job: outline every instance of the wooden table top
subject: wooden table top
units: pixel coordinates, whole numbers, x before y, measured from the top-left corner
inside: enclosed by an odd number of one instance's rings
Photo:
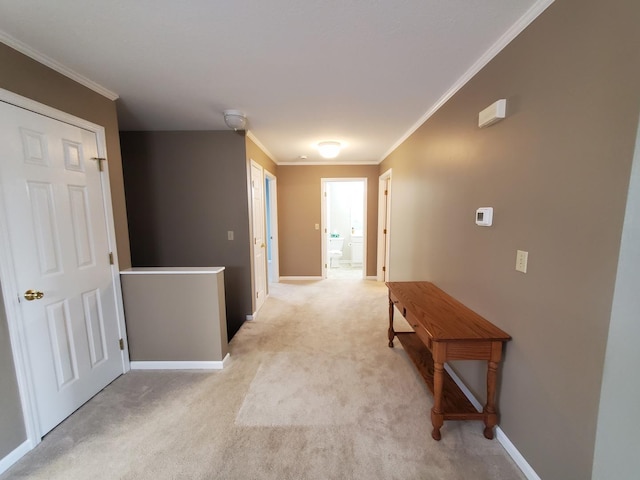
[[[387,282],[386,284],[390,291],[403,305],[423,326],[435,341],[506,341],[512,339],[508,334],[443,291],[430,282],[416,281],[412,282]]]

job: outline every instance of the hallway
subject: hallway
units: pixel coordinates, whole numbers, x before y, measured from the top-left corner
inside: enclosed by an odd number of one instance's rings
[[[119,378],[49,434],[38,447],[5,473],[0,479],[176,479],[435,479],[510,480],[524,478],[498,442],[483,439],[481,423],[446,422],[441,443],[431,440],[429,412],[432,399],[402,348],[387,348],[387,298],[384,284],[372,281],[338,279],[327,281],[300,281],[274,284],[257,321],[246,322],[231,342],[231,361],[224,370],[213,372],[183,371],[133,371]]]

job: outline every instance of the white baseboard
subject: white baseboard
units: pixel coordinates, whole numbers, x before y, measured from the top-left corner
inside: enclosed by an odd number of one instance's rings
[[[224,368],[228,362],[230,356],[228,353],[222,361],[131,361],[131,369],[134,370],[220,370]]]
[[[483,410],[483,406],[468,388],[462,381],[453,369],[447,364],[445,364],[444,368],[458,386],[473,405],[477,410],[481,412]]]
[[[496,427],[496,439],[500,442],[507,452],[522,471],[525,476],[528,480],[541,480],[541,479],[518,450],[505,434],[500,427]]]
[[[21,458],[33,448],[29,440],[25,440],[24,442],[7,455],[4,458],[0,459],[0,474],[6,471],[12,466]]]
[[[313,281],[317,280],[321,280],[324,278],[321,276],[282,276],[281,275],[280,280],[291,281],[295,281],[300,280],[307,281],[311,280]]]
[[[377,276],[364,276],[365,280],[370,280],[377,281]]]
[[[541,480],[540,478],[534,470],[528,463],[522,454],[521,454],[499,426],[495,427],[496,438],[500,443],[523,473],[528,480]],[[445,364],[445,369],[454,381],[477,410],[481,411],[483,410],[483,406],[449,365]]]

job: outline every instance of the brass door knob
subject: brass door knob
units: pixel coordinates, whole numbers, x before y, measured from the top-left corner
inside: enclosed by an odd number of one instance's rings
[[[43,298],[44,297],[44,293],[40,291],[30,289],[25,292],[24,297],[27,301],[31,301]]]

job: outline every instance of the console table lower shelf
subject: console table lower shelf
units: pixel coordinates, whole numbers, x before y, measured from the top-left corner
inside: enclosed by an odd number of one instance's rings
[[[443,388],[442,403],[444,420],[484,420],[485,414],[477,410],[448,373],[444,370],[443,379]],[[434,364],[432,354],[414,332],[395,332],[395,335],[402,345],[405,351],[422,377],[431,394],[434,395]]]

